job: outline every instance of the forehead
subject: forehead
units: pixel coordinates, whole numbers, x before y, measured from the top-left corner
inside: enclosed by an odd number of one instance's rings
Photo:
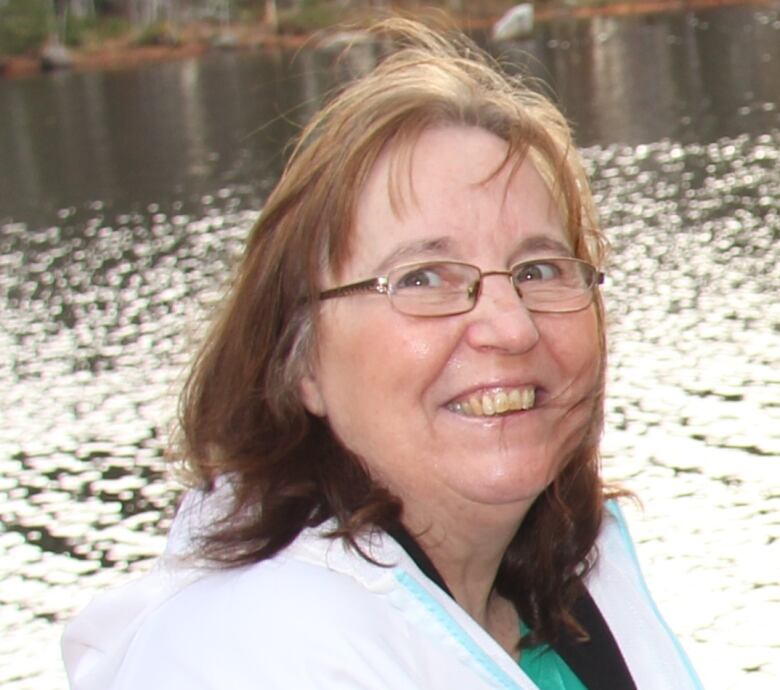
[[[507,159],[508,143],[478,127],[448,126],[423,131],[412,145],[397,145],[388,149],[379,157],[358,197],[354,222],[351,255],[343,272],[362,274],[429,257],[458,259],[471,262],[516,260],[522,257],[508,255],[521,250],[520,245],[542,247],[546,238],[568,246],[558,210],[544,181],[528,157],[521,161]]]

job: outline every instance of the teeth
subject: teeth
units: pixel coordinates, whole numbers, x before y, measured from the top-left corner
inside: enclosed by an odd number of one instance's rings
[[[525,387],[502,390],[492,393],[485,393],[480,396],[473,395],[467,400],[452,403],[449,407],[454,412],[468,416],[477,417],[484,416],[488,417],[513,411],[530,410],[535,404],[535,391],[533,387]]]

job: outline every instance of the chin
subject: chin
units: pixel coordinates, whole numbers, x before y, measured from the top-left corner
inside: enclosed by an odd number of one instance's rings
[[[466,487],[473,500],[482,503],[496,505],[519,503],[530,504],[546,489],[556,476],[558,468],[556,463],[533,460],[524,461],[520,459],[514,462],[510,467],[502,466],[493,466],[491,471],[485,472],[486,466],[482,467],[478,477]]]

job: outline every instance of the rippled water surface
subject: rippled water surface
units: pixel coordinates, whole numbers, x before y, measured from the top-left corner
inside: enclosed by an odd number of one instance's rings
[[[66,75],[0,84],[0,118],[13,124],[0,135],[0,518],[0,685],[9,690],[55,690],[66,685],[56,654],[62,623],[98,589],[123,581],[161,551],[178,489],[164,459],[177,390],[196,339],[280,165],[282,144],[332,80],[325,55],[224,55],[112,74]],[[629,510],[651,587],[711,688],[755,690],[780,687],[780,468],[780,116],[780,17],[770,6],[624,20],[609,19],[544,26],[528,43],[503,49],[508,56],[531,50],[577,124],[599,206],[614,247],[605,288],[610,314],[610,374],[605,459],[606,471],[640,494],[645,507]]]

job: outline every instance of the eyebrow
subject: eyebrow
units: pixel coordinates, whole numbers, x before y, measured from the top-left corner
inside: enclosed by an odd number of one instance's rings
[[[423,239],[402,244],[393,249],[376,267],[376,273],[383,273],[396,266],[410,260],[437,255],[452,254],[454,246],[452,239],[446,235],[440,237]]]
[[[573,252],[570,246],[563,241],[544,235],[534,235],[519,242],[513,254],[514,257],[527,254],[546,253],[552,253],[557,256],[564,256],[569,257],[573,256]]]
[[[402,244],[393,249],[375,268],[375,274],[384,274],[390,269],[401,264],[426,257],[446,255],[452,256],[455,246],[451,237],[447,236],[423,239]],[[569,257],[573,256],[573,250],[564,242],[545,235],[534,235],[520,241],[512,253],[513,261],[526,254],[550,254]]]

